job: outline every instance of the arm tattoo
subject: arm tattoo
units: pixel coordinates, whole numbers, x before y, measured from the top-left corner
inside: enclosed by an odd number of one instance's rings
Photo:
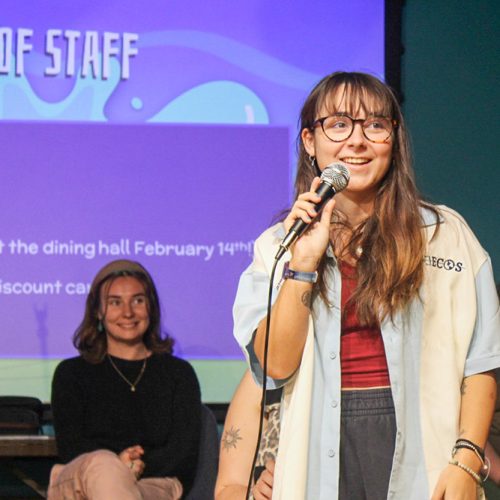
[[[301,300],[304,306],[305,306],[309,309],[311,309],[312,301],[312,295],[311,291],[307,291],[303,293],[301,297]]]
[[[227,452],[232,448],[237,448],[237,442],[243,438],[239,434],[241,429],[235,429],[231,426],[230,430],[225,430],[222,439],[222,446]]]

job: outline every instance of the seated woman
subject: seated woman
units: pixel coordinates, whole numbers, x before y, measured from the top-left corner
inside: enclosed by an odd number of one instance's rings
[[[52,408],[59,456],[66,465],[57,465],[52,469],[48,495],[49,499],[179,499],[189,490],[196,470],[200,430],[200,388],[194,371],[188,363],[172,355],[173,339],[161,336],[160,308],[157,291],[151,276],[141,264],[127,260],[116,260],[103,267],[94,279],[87,299],[84,318],[74,335],[73,342],[81,356],[62,361],[55,371],[52,389]]]
[[[262,390],[255,383],[247,369],[231,401],[226,418],[221,443],[219,462],[219,468],[215,491],[215,500],[245,500],[248,481],[254,455],[258,431]],[[265,425],[258,456],[254,476],[258,479],[252,489],[254,500],[266,500],[271,499],[275,458],[278,450],[281,389],[267,391],[265,415]]]

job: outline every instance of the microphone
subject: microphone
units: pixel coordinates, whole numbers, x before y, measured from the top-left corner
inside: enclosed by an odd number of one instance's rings
[[[325,167],[321,175],[321,182],[316,192],[322,199],[314,205],[315,209],[318,214],[324,206],[337,192],[341,191],[347,187],[350,177],[348,169],[341,162],[335,162]],[[299,218],[294,223],[281,243],[275,258],[276,261],[280,259],[288,249],[304,232],[307,228],[309,224]]]

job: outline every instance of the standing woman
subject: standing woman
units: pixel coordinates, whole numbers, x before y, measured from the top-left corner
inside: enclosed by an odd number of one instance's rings
[[[241,277],[234,309],[236,338],[244,350],[255,377],[262,380],[269,275],[280,242],[297,218],[312,224],[283,259],[295,273],[285,272],[273,299],[268,360],[268,388],[284,386],[281,435],[273,489],[273,499],[339,499],[471,500],[482,495],[480,485],[484,462],[483,453],[494,404],[496,389],[492,371],[500,366],[500,334],[498,306],[490,260],[462,218],[448,207],[426,204],[417,193],[410,159],[408,137],[400,108],[388,85],[367,74],[338,72],[323,78],[313,90],[302,108],[295,202],[285,220],[262,234],[256,242],[254,261]],[[330,201],[316,220],[315,204],[320,172],[334,161],[342,161],[350,171],[350,184]]]
[[[172,338],[161,338],[160,306],[155,284],[146,269],[138,263],[126,260],[118,260],[110,263],[99,271],[92,284],[86,303],[85,315],[73,339],[80,356],[62,361],[55,371],[52,389],[52,403],[58,453],[65,465],[56,465],[52,470],[48,499],[78,498],[85,499],[177,499],[189,491],[196,468],[200,433],[200,389],[195,373],[188,363],[172,355]]]

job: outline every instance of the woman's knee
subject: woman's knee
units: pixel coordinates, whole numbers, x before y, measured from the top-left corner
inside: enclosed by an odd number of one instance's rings
[[[111,451],[102,449],[87,453],[84,456],[84,462],[83,467],[86,469],[99,469],[112,470],[117,469],[121,470],[126,469],[125,465],[121,461],[117,455]]]

